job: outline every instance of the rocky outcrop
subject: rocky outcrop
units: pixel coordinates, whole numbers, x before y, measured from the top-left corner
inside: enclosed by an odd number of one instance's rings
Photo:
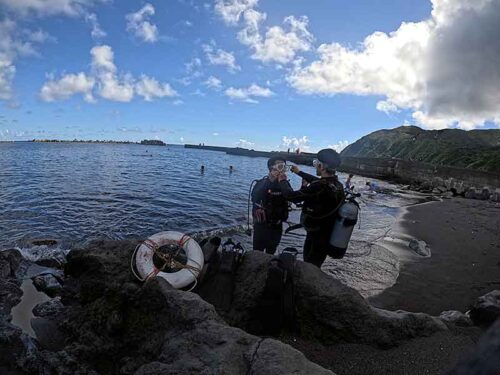
[[[96,242],[84,250],[77,250],[70,257],[66,268],[67,274],[62,293],[66,306],[57,298],[34,307],[37,318],[32,321],[32,326],[40,337],[35,341],[2,317],[0,321],[0,369],[21,373],[54,374],[149,374],[220,373],[283,374],[296,373],[329,374],[333,373],[307,360],[303,354],[289,346],[270,338],[262,339],[230,326],[219,317],[214,308],[195,294],[176,290],[163,279],[157,278],[145,285],[136,284],[129,271],[129,258],[136,244],[128,242]],[[0,302],[6,311],[10,311],[11,306],[19,301],[15,298],[1,298]]]
[[[425,314],[410,313],[402,311],[393,312],[372,308],[357,291],[344,285],[337,280],[322,272],[315,266],[302,262],[297,262],[294,278],[295,282],[296,320],[298,334],[305,338],[319,340],[326,345],[341,342],[350,342],[365,343],[383,347],[395,346],[401,341],[420,336],[429,336],[435,332],[447,329],[444,323],[438,319]],[[260,333],[259,301],[265,287],[268,266],[271,256],[260,252],[249,252],[245,256],[237,275],[232,306],[230,311],[218,311],[229,323],[251,332]]]
[[[491,325],[494,322],[500,317],[500,290],[494,290],[487,294],[478,298],[474,305],[472,307],[470,311],[470,316],[473,322],[478,325],[487,326]]]
[[[39,340],[32,339],[3,319],[0,326],[0,369],[6,366],[27,373],[56,374],[170,374],[201,373],[289,374],[294,373],[327,374],[331,372],[307,360],[302,353],[276,339],[252,335],[261,329],[258,312],[261,297],[265,287],[270,256],[260,252],[250,252],[246,254],[236,276],[232,306],[228,311],[219,311],[196,294],[173,289],[164,279],[156,278],[145,284],[136,283],[129,269],[131,255],[138,243],[133,241],[95,241],[85,248],[72,251],[68,256],[60,297],[36,306],[33,311],[37,317],[32,324]],[[309,264],[298,262],[295,271],[296,335],[327,345],[339,343],[357,343],[377,347],[392,347],[412,338],[426,336],[448,329],[442,320],[431,316],[400,311],[392,312],[373,308],[354,290]],[[0,307],[7,311],[18,301],[15,287],[10,298],[0,298]]]
[[[448,310],[450,311],[445,311],[440,314],[439,318],[444,321],[453,324],[457,326],[461,326],[465,327],[473,325],[472,321],[468,315],[456,310]]]

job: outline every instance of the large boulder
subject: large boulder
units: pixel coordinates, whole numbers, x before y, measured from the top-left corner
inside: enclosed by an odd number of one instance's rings
[[[478,298],[474,305],[472,307],[470,311],[470,316],[472,320],[476,325],[485,326],[489,326],[499,318],[500,318],[500,290],[493,290],[485,295]]]
[[[91,244],[86,250],[80,250],[69,254],[66,269],[68,273],[78,284],[78,288],[73,288],[68,293],[76,293],[79,302],[67,307],[61,328],[74,339],[73,343],[65,348],[67,352],[83,360],[88,365],[101,373],[140,374],[227,373],[284,374],[293,373],[329,374],[332,373],[307,360],[302,354],[291,347],[273,339],[262,339],[230,326],[219,316],[213,307],[194,293],[178,291],[170,286],[164,279],[156,278],[143,285],[135,283],[129,269],[130,259],[136,243],[106,241]]]
[[[64,310],[64,306],[61,301],[61,297],[57,297],[49,300],[36,305],[32,311],[34,316],[38,317],[47,318],[53,318],[60,314]]]
[[[296,265],[294,278],[295,286],[295,312],[298,334],[305,338],[319,340],[325,344],[332,344],[340,342],[348,342],[365,343],[385,347],[397,345],[401,341],[421,336],[428,336],[438,331],[447,330],[446,325],[439,319],[425,314],[400,311],[393,312],[372,308],[357,291],[344,285],[337,280],[310,264],[299,261]],[[236,277],[232,306],[229,311],[219,311],[220,315],[230,324],[251,332],[259,332],[259,302],[264,292],[269,264],[272,256],[256,251],[246,253]]]
[[[54,297],[60,293],[62,289],[62,286],[58,279],[52,274],[41,274],[43,275],[38,275],[33,278],[33,284],[37,290],[43,292],[49,296]]]

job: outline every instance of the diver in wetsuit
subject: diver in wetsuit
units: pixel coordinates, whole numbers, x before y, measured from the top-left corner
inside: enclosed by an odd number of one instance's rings
[[[253,250],[264,251],[270,254],[274,254],[280,242],[282,236],[283,222],[288,219],[289,204],[282,194],[282,185],[291,188],[288,182],[279,183],[277,177],[282,173],[286,172],[286,161],[278,157],[273,157],[268,160],[267,164],[269,171],[268,175],[256,183],[252,191],[251,195],[253,206],[252,212],[254,225],[253,246]]]
[[[340,155],[332,149],[323,149],[317,155],[313,162],[318,177],[300,171],[297,166],[292,166],[290,170],[303,178],[301,190],[293,191],[287,180],[286,174],[281,173],[278,177],[283,195],[286,199],[294,203],[303,202],[302,209],[301,222],[307,233],[304,245],[303,257],[305,261],[321,267],[327,255],[336,256],[332,251],[330,240],[336,212],[345,199],[344,188],[334,172],[340,164]]]

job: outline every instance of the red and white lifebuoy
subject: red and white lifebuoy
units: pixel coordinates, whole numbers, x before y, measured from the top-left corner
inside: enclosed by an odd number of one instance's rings
[[[161,277],[170,283],[173,287],[178,289],[183,288],[195,282],[203,267],[204,263],[204,258],[202,250],[197,242],[189,236],[179,232],[173,231],[164,231],[156,234],[150,237],[140,245],[135,254],[135,267],[138,273],[137,277],[143,281],[153,276]],[[187,258],[187,265],[179,271],[170,273],[166,272],[162,272],[156,268],[153,262],[154,248],[158,248],[173,243],[177,243],[185,251]]]

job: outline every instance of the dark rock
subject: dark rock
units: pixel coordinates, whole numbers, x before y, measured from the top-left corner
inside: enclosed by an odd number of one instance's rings
[[[448,375],[492,375],[500,373],[500,320],[499,318],[481,338],[474,353],[468,358],[462,361],[458,364],[450,371],[449,370]]]
[[[310,362],[299,352],[287,345],[272,339],[262,339],[248,334],[241,330],[227,326],[217,315],[212,307],[195,295],[178,291],[172,288],[162,279],[155,279],[150,287],[161,292],[168,302],[171,311],[178,311],[182,314],[175,314],[171,333],[163,343],[157,360],[140,368],[135,374],[157,374],[206,373],[209,368],[211,373],[281,374],[300,373],[329,374],[332,373]],[[174,327],[184,321],[184,330],[180,332]],[[192,322],[187,327],[185,323]],[[192,309],[197,305],[198,309]]]
[[[8,261],[1,259],[0,260],[0,279],[3,279],[8,277],[11,276],[11,271],[10,264]]]
[[[436,332],[447,329],[446,325],[438,319],[422,313],[411,313],[403,311],[392,312],[371,307],[358,292],[342,284],[337,280],[320,271],[313,265],[299,261],[296,268],[295,281],[296,288],[297,318],[301,335],[306,338],[316,339],[328,344],[342,341],[372,344],[383,347],[395,346],[404,340],[416,337],[429,336]]]
[[[174,289],[164,279],[156,278],[139,288],[132,281],[128,266],[135,244],[111,241],[92,246],[86,251],[78,251],[68,256],[67,270],[80,284],[83,305],[76,304],[68,307],[67,317],[62,327],[75,341],[72,351],[101,373],[147,374],[162,373],[254,373],[265,367],[273,369],[273,373],[331,373],[308,361],[301,353],[282,343],[270,339],[261,347],[273,353],[272,358],[267,358],[257,344],[262,340],[236,328],[230,327],[219,317],[214,308],[195,294]],[[103,256],[102,249],[108,254]],[[267,370],[259,373],[271,373]],[[93,286],[93,291],[88,290]]]
[[[36,341],[22,332],[22,330],[0,319],[0,370],[5,369],[13,373],[49,375],[100,375],[79,361],[70,354],[65,351],[53,352],[41,350]]]
[[[17,270],[23,258],[20,252],[16,249],[10,249],[6,250],[0,251],[0,278],[14,277]]]
[[[38,317],[42,317],[46,318],[55,317],[63,311],[64,307],[59,297],[57,297],[45,302],[38,304],[33,308],[33,312],[34,316]]]
[[[56,258],[45,258],[37,260],[36,259],[35,263],[43,267],[54,268],[59,268],[63,267],[64,264],[65,263],[60,260]]]
[[[54,297],[60,293],[62,289],[62,286],[58,279],[52,274],[44,274],[36,276],[32,279],[34,285],[38,291],[41,291],[51,297]]]
[[[65,335],[60,331],[56,322],[45,318],[33,318],[31,321],[31,326],[36,335],[37,340],[43,350],[44,349],[54,351],[60,350],[64,348],[66,339]]]
[[[372,308],[357,291],[345,286],[313,265],[302,262],[297,262],[295,277],[296,318],[298,333],[301,337],[319,340],[325,344],[344,342],[366,343],[384,347],[397,345],[401,341],[415,337],[428,336],[435,332],[448,329],[443,322],[425,314],[417,314],[400,311],[392,312]],[[231,324],[251,332],[259,332],[259,319],[255,315],[265,286],[268,266],[271,256],[260,252],[247,252],[237,274],[232,306],[230,312],[219,311],[220,315]]]
[[[48,238],[49,239],[35,239],[30,241],[30,244],[33,246],[55,246],[59,243],[58,242],[56,239],[52,239]]]
[[[10,316],[11,309],[18,304],[21,300],[22,295],[22,291],[20,287],[20,282],[12,280],[8,280],[0,279],[0,320]]]
[[[476,189],[474,188],[468,188],[470,189],[466,191],[464,197],[468,199],[477,199],[476,193]]]
[[[469,316],[459,311],[451,310],[449,311],[445,311],[440,314],[439,318],[444,321],[459,326],[465,326],[463,327],[471,326],[473,325],[472,321]]]
[[[444,186],[438,186],[437,189],[441,192],[439,193],[444,193],[448,191],[448,190],[449,189]]]
[[[411,239],[408,244],[409,248],[411,249],[417,254],[421,256],[428,257],[430,256],[430,249],[428,245],[427,245],[425,241],[420,241],[415,239]]]
[[[470,316],[474,324],[482,326],[489,326],[500,317],[500,290],[494,290],[487,294],[478,298],[476,302],[473,306],[470,311]]]
[[[260,338],[228,324],[247,329],[255,323],[255,313],[265,286],[270,256],[259,251],[246,254],[237,274],[232,307],[221,317],[213,307],[195,294],[174,289],[164,279],[156,278],[145,284],[138,284],[129,270],[130,258],[138,242],[126,241],[100,241],[91,243],[88,247],[70,253],[65,268],[67,275],[61,292],[64,308],[60,310],[57,301],[35,309],[47,319],[33,321],[42,337],[52,330],[72,339],[64,342],[65,348],[56,352],[35,348],[29,361],[27,352],[16,348],[19,332],[16,340],[0,342],[0,350],[12,348],[17,357],[12,360],[15,368],[33,373],[52,374],[92,373],[113,374],[126,374],[245,373],[249,374],[332,373],[310,362],[299,352],[289,346],[270,338]],[[297,335],[326,344],[345,342],[353,342],[388,347],[415,337],[426,336],[448,328],[442,321],[424,314],[393,312],[372,308],[357,291],[347,287],[309,263],[298,262],[295,272]],[[50,347],[51,342],[41,341],[42,346]],[[62,341],[52,348],[60,348]]]
[[[104,240],[100,241],[92,241],[86,248],[73,250],[67,255],[67,263],[65,266],[65,275],[79,279],[78,291],[81,302],[91,301],[102,296],[103,292],[108,289],[115,289],[121,287],[124,283],[137,281],[133,276],[130,270],[130,259],[135,248],[139,242],[133,241],[115,241]]]

